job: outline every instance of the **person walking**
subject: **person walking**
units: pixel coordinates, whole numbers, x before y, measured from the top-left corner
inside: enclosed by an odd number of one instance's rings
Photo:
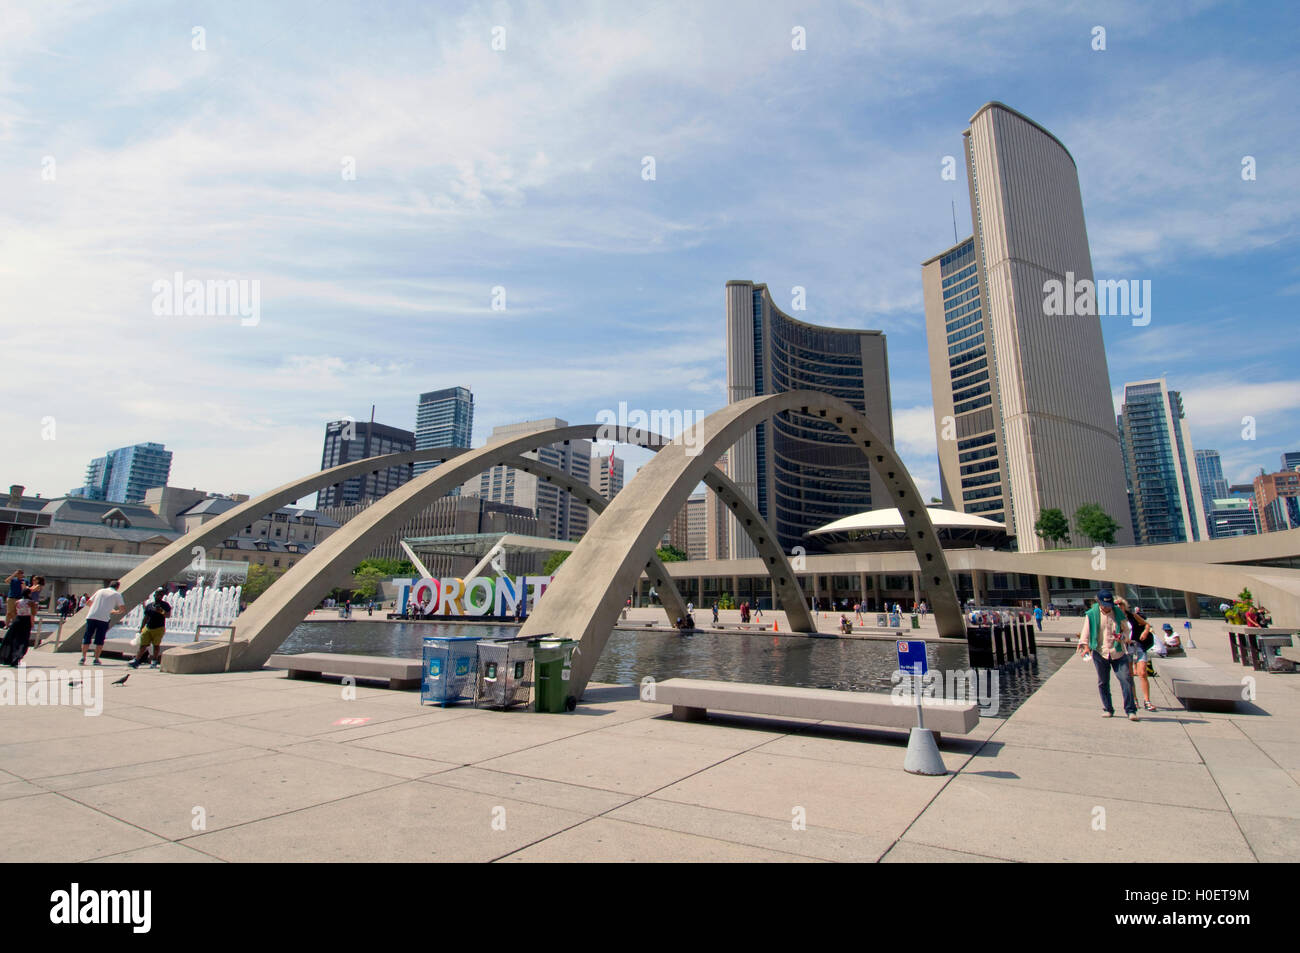
[[[163,588],[158,588],[153,595],[153,602],[145,605],[140,635],[141,639],[139,654],[127,665],[132,668],[137,668],[148,655],[152,654],[151,668],[159,668],[163,637],[165,633],[166,619],[171,615],[171,606],[163,599],[167,591]]]
[[[1132,640],[1128,646],[1132,675],[1137,679],[1142,691],[1144,709],[1149,712],[1157,711],[1150,701],[1149,681],[1150,667],[1148,652],[1154,648],[1155,638],[1150,625],[1137,609],[1130,607],[1126,600],[1121,597],[1115,600],[1119,611],[1123,613],[1131,628]]]
[[[719,623],[719,608],[716,599],[712,604],[712,621],[715,626]]]
[[[101,656],[105,638],[111,622],[126,612],[125,604],[121,596],[117,591],[120,587],[120,580],[113,580],[108,586],[97,591],[89,597],[86,627],[83,637],[81,659],[79,664],[84,666],[88,650],[93,639],[95,646],[94,665],[101,665]]]
[[[1034,611],[1034,616],[1038,632],[1042,633],[1042,625],[1044,613],[1041,606],[1035,606]]]
[[[756,602],[754,609],[754,620],[756,623],[762,621],[762,615],[761,604]]]
[[[1124,711],[1133,722],[1139,720],[1137,716],[1127,646],[1130,640],[1131,626],[1122,613],[1117,612],[1113,594],[1109,589],[1098,590],[1096,603],[1084,614],[1077,650],[1082,657],[1092,659],[1098,676],[1098,689],[1105,717],[1114,717],[1114,709],[1109,678],[1113,672],[1119,682],[1123,696]]]

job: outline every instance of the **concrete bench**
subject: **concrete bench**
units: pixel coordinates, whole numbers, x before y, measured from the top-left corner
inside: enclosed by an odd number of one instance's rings
[[[324,676],[350,676],[381,681],[386,680],[391,689],[418,689],[421,684],[423,663],[421,659],[389,658],[361,655],[325,653],[304,653],[293,655],[277,654],[270,657],[267,663],[269,667],[286,669],[288,678],[307,679],[318,679]]]
[[[642,697],[644,701],[671,706],[673,717],[678,720],[703,720],[710,709],[730,712],[859,724],[906,730],[916,725],[915,703],[910,699],[902,705],[890,694],[776,686],[678,678],[672,678],[654,684],[653,698]],[[951,703],[929,698],[923,700],[925,727],[939,736],[942,732],[967,734],[979,724],[979,709],[974,703]]]
[[[1243,684],[1221,673],[1217,668],[1199,659],[1185,658],[1158,658],[1155,664],[1162,677],[1167,678],[1172,694],[1189,709],[1192,702],[1207,707],[1230,707],[1243,700]]]

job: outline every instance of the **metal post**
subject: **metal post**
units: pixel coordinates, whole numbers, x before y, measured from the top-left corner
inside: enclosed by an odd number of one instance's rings
[[[924,725],[922,699],[922,682],[921,665],[917,663],[913,665],[914,679],[914,689],[916,697],[917,719],[917,728],[924,731]]]

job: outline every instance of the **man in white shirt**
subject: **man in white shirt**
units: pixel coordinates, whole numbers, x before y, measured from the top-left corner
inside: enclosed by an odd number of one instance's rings
[[[108,587],[99,590],[92,595],[88,604],[88,611],[85,632],[83,636],[82,653],[79,665],[85,665],[88,650],[93,638],[95,646],[94,665],[101,665],[101,655],[106,635],[112,621],[126,612],[124,600],[118,592],[120,580],[113,580]]]

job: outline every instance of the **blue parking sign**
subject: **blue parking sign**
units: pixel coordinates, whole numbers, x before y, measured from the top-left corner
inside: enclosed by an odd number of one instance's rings
[[[897,646],[899,669],[907,674],[915,674],[919,665],[920,674],[928,674],[928,664],[925,640],[898,640]]]

